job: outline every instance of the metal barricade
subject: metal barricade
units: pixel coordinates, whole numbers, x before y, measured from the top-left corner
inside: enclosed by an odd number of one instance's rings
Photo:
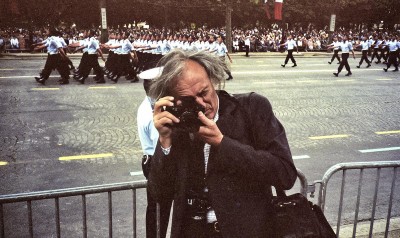
[[[136,190],[142,188],[146,188],[147,184],[147,181],[142,181],[128,182],[108,184],[93,186],[89,186],[46,191],[5,195],[0,195],[0,238],[5,238],[5,229],[3,208],[4,204],[8,204],[20,202],[26,202],[28,210],[29,236],[32,238],[34,233],[32,210],[32,201],[54,199],[55,203],[55,217],[57,237],[61,237],[60,210],[60,198],[63,198],[77,196],[81,196],[82,200],[82,205],[83,237],[88,237],[87,220],[86,195],[93,194],[108,193],[108,226],[109,238],[113,237],[113,223],[112,192],[132,190],[132,202],[133,200],[132,209],[133,223],[132,225],[133,229],[132,233],[133,237],[137,237],[136,210]]]
[[[338,212],[338,215],[336,227],[336,231],[337,237],[339,237],[342,220],[344,197],[345,193],[346,179],[350,171],[359,171],[358,178],[354,178],[352,182],[358,182],[357,189],[357,196],[353,198],[357,201],[355,201],[354,217],[352,232],[352,237],[356,237],[357,225],[359,223],[360,205],[360,201],[365,178],[366,170],[377,170],[375,178],[370,180],[376,182],[368,185],[373,189],[373,198],[371,216],[368,218],[361,219],[362,221],[369,220],[369,237],[373,236],[374,223],[376,218],[378,191],[382,177],[387,180],[391,180],[390,191],[388,195],[389,197],[386,220],[385,233],[384,237],[388,237],[390,222],[392,215],[393,198],[395,190],[398,167],[400,167],[400,161],[377,161],[373,162],[364,162],[342,163],[332,166],[324,175],[321,181],[316,181],[312,186],[315,191],[315,184],[320,184],[319,191],[318,204],[324,212],[326,204],[328,182],[335,173],[342,171]],[[390,171],[383,175],[382,174],[382,169],[386,169]],[[386,190],[389,190],[388,186],[386,186]],[[368,175],[374,176],[373,173]],[[313,191],[311,195],[313,196]],[[374,171],[367,171],[370,172]]]
[[[136,195],[136,190],[142,188],[146,188],[147,184],[147,181],[143,181],[118,183],[93,186],[89,186],[36,192],[5,195],[0,195],[0,238],[4,238],[5,236],[4,211],[3,206],[7,204],[22,202],[26,202],[28,213],[28,221],[29,237],[34,237],[33,215],[32,201],[45,200],[54,199],[55,205],[55,214],[54,218],[55,220],[57,237],[61,237],[60,210],[60,199],[68,197],[81,196],[82,202],[82,227],[83,237],[88,237],[86,199],[88,194],[93,194],[108,193],[108,236],[113,238],[113,222],[112,193],[118,191],[131,190],[133,198],[133,212],[132,210],[133,222],[132,226],[133,228],[132,237],[137,237],[137,232]],[[307,180],[304,174],[298,169],[297,170],[300,187],[300,191],[305,197],[307,194]],[[160,237],[159,220],[159,206],[157,206],[157,237]]]

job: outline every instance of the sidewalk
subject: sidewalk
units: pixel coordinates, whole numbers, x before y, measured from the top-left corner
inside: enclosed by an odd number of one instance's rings
[[[46,58],[48,54],[44,53],[0,53],[0,59],[20,59],[41,58]],[[282,52],[249,52],[249,58],[282,58],[286,57],[287,53],[286,52],[280,53]],[[322,52],[302,52],[296,53],[295,51],[294,56],[297,57],[306,58],[315,57],[319,57],[323,58],[332,57],[332,53]],[[234,58],[245,58],[245,52],[238,52],[229,54]],[[68,54],[68,57],[73,58],[71,59],[77,58],[81,58],[83,53],[76,53],[74,54]],[[356,51],[355,54],[357,55],[361,55],[361,52]],[[106,58],[108,54],[104,54]]]

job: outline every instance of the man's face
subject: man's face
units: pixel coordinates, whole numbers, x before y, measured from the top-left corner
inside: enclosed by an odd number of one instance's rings
[[[177,98],[184,96],[190,96],[194,98],[198,104],[205,108],[205,116],[210,119],[213,119],[216,114],[218,105],[218,98],[215,90],[205,70],[201,65],[194,61],[190,60],[186,62],[185,68],[182,73],[180,77],[176,79],[178,83],[174,89],[175,95],[171,95]]]

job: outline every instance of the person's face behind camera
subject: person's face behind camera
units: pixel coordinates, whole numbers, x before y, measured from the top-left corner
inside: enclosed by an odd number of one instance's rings
[[[179,97],[188,96],[194,97],[197,103],[205,108],[205,116],[210,119],[213,119],[217,111],[218,104],[218,100],[216,92],[205,70],[201,65],[194,61],[188,60],[185,67],[180,77],[176,79],[177,84],[174,90],[174,95],[173,96],[179,99]]]

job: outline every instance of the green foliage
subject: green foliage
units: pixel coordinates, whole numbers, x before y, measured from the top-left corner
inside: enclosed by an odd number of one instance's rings
[[[198,26],[205,24],[209,26],[225,26],[226,3],[231,2],[232,6],[232,26],[241,26],[268,25],[275,22],[273,19],[268,20],[264,11],[264,0],[143,0],[107,0],[107,19],[109,25],[114,26],[141,21],[146,21],[152,25],[180,27],[184,24],[194,23]],[[323,1],[307,0],[284,0],[283,7],[283,22],[292,26],[297,25],[307,26],[311,23],[319,28],[329,25],[330,14],[337,14],[337,26],[347,26],[351,23],[372,25],[382,21],[389,26],[400,23],[400,0],[327,0]],[[19,24],[23,23],[39,25],[56,24],[61,22],[74,23],[81,27],[99,26],[100,20],[99,1],[65,0],[54,0],[50,1],[42,0],[12,0],[17,1],[21,15],[2,19],[9,20],[8,24]],[[274,1],[269,0],[271,15],[273,17]]]

